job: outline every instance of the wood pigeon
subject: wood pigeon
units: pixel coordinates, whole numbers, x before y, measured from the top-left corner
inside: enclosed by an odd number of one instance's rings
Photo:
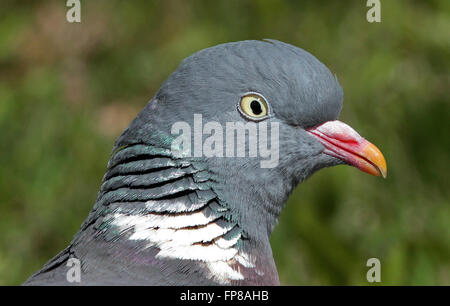
[[[375,176],[386,176],[386,162],[381,152],[349,126],[337,120],[342,107],[343,92],[335,76],[314,56],[300,48],[276,40],[229,42],[202,50],[185,59],[163,84],[156,94],[116,141],[95,205],[68,247],[61,252],[27,280],[24,285],[279,285],[279,280],[269,241],[270,236],[285,202],[295,187],[319,169],[346,163]],[[244,133],[237,137],[239,127],[244,127]],[[79,276],[75,277],[77,264]]]

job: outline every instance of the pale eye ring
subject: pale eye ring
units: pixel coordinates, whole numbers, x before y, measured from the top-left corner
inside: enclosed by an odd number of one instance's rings
[[[257,121],[265,119],[269,116],[269,106],[266,99],[260,94],[253,92],[249,92],[242,96],[238,105],[238,109],[243,116],[248,119],[252,120]]]

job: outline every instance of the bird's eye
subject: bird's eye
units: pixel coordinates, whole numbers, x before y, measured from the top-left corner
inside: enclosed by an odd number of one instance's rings
[[[255,93],[251,93],[246,95],[242,97],[238,108],[243,115],[250,119],[259,120],[265,118],[268,114],[268,106],[266,100],[261,96]]]

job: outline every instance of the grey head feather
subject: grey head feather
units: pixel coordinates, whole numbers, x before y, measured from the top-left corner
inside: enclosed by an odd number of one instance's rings
[[[117,141],[116,146],[132,143],[147,143],[168,148],[170,141],[162,142],[170,138],[170,128],[174,122],[185,121],[193,126],[193,113],[202,114],[203,122],[216,121],[225,126],[226,122],[247,122],[236,110],[236,105],[242,95],[247,92],[257,92],[266,97],[274,115],[267,122],[280,122],[280,165],[273,169],[260,169],[258,159],[221,158],[204,158],[194,160],[215,175],[218,182],[215,187],[225,202],[234,209],[238,210],[236,217],[241,218],[247,210],[256,222],[267,225],[270,231],[287,197],[295,186],[318,169],[339,163],[336,159],[319,154],[323,149],[322,145],[305,133],[304,129],[331,120],[337,119],[342,107],[343,92],[336,78],[323,64],[307,51],[276,40],[265,41],[244,41],[224,44],[202,50],[184,59],[174,73],[165,81],[152,100]],[[227,190],[241,190],[243,181],[248,192],[236,192],[236,196],[228,194]],[[256,233],[262,232],[252,224],[248,227]],[[255,202],[259,202],[260,207],[253,207]],[[246,169],[245,176],[241,171]]]

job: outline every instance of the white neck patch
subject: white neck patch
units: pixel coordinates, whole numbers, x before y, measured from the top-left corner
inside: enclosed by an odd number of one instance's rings
[[[153,246],[160,249],[155,258],[168,259],[193,260],[204,262],[210,273],[210,277],[222,284],[228,284],[233,280],[241,280],[245,279],[240,271],[233,268],[234,265],[239,264],[247,268],[255,268],[255,259],[235,247],[241,236],[240,231],[229,223],[225,222],[209,212],[211,208],[207,207],[199,211],[176,214],[155,214],[149,213],[145,215],[131,215],[124,213],[115,213],[105,216],[104,221],[116,226],[123,232],[131,229],[133,233],[128,239],[133,240],[144,240],[148,242],[147,248]]]

